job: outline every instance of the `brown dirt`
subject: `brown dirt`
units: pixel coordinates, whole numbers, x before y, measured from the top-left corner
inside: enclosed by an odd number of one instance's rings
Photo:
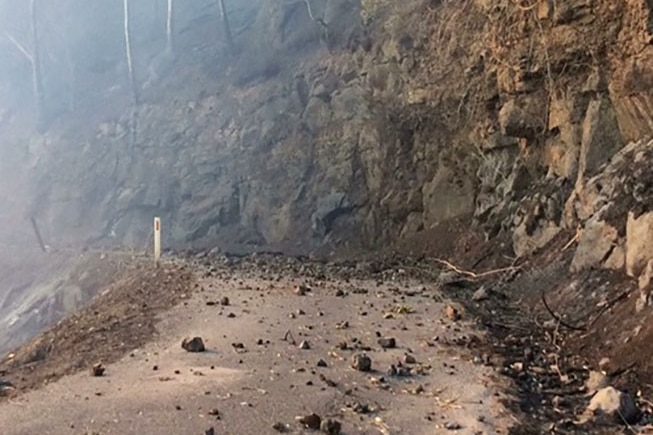
[[[130,351],[143,345],[157,333],[155,326],[157,314],[179,303],[192,289],[191,273],[184,266],[166,265],[159,268],[149,264],[140,264],[126,277],[121,279],[77,313],[63,320],[51,329],[39,335],[5,359],[0,365],[0,373],[14,382],[18,391],[33,389],[78,371],[90,369],[97,362],[108,363],[115,361]]]

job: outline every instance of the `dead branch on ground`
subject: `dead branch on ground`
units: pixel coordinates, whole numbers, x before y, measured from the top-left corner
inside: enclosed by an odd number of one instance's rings
[[[513,272],[521,269],[521,266],[512,266],[503,268],[495,269],[483,272],[478,273],[462,269],[456,266],[450,262],[445,260],[436,258],[435,261],[445,266],[451,270],[457,273],[468,277],[474,279],[486,278],[486,277],[502,273],[509,272]]]

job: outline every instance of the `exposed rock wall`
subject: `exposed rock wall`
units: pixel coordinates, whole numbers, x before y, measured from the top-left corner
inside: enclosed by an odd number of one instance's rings
[[[653,60],[650,43],[650,11],[647,1],[539,1],[529,5],[509,0],[494,2],[468,0],[462,2],[329,0],[312,12],[326,23],[326,28],[310,19],[303,2],[289,3],[265,2],[237,58],[227,62],[216,77],[194,56],[186,54],[166,76],[146,90],[138,119],[138,136],[133,143],[127,109],[93,121],[91,136],[76,128],[53,129],[32,152],[41,156],[36,168],[47,175],[37,208],[52,237],[73,235],[80,240],[113,240],[120,244],[145,244],[153,214],[162,215],[168,240],[175,245],[261,246],[300,252],[335,246],[370,249],[416,235],[453,218],[466,218],[483,226],[490,237],[500,231],[513,231],[514,249],[521,256],[552,239],[563,227],[574,227],[580,221],[572,204],[590,178],[626,143],[651,134]]]

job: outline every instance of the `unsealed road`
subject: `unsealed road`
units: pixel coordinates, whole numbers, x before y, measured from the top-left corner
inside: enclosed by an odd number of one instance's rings
[[[160,315],[159,338],[108,366],[104,377],[92,377],[87,370],[0,403],[0,426],[3,434],[200,434],[213,427],[216,434],[279,434],[273,425],[290,433],[308,433],[295,418],[313,413],[342,423],[342,434],[503,434],[512,420],[500,401],[500,388],[491,369],[480,364],[460,343],[468,342],[473,335],[482,339],[482,332],[473,330],[465,315],[456,322],[445,315],[446,302],[436,288],[428,283],[407,280],[381,283],[371,280],[305,279],[290,273],[271,279],[240,271],[217,271],[197,266],[198,286],[181,304]],[[184,337],[202,336],[208,351],[201,353],[188,353],[179,346]],[[372,359],[372,372],[360,372],[351,367],[352,357],[363,353]],[[381,337],[395,338],[396,348],[384,349],[378,342]],[[311,289],[303,295],[296,294],[295,287],[304,284]]]

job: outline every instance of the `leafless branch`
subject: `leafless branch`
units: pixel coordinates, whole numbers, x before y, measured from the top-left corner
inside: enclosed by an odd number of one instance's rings
[[[20,42],[9,33],[6,30],[4,33],[6,38],[31,62],[35,61],[34,60],[33,56],[29,52]]]
[[[486,277],[506,272],[513,272],[521,269],[521,266],[513,266],[491,270],[479,273],[477,273],[470,271],[464,270],[454,265],[448,261],[440,259],[435,259],[435,261],[447,267],[455,272],[473,279],[485,278]]]

